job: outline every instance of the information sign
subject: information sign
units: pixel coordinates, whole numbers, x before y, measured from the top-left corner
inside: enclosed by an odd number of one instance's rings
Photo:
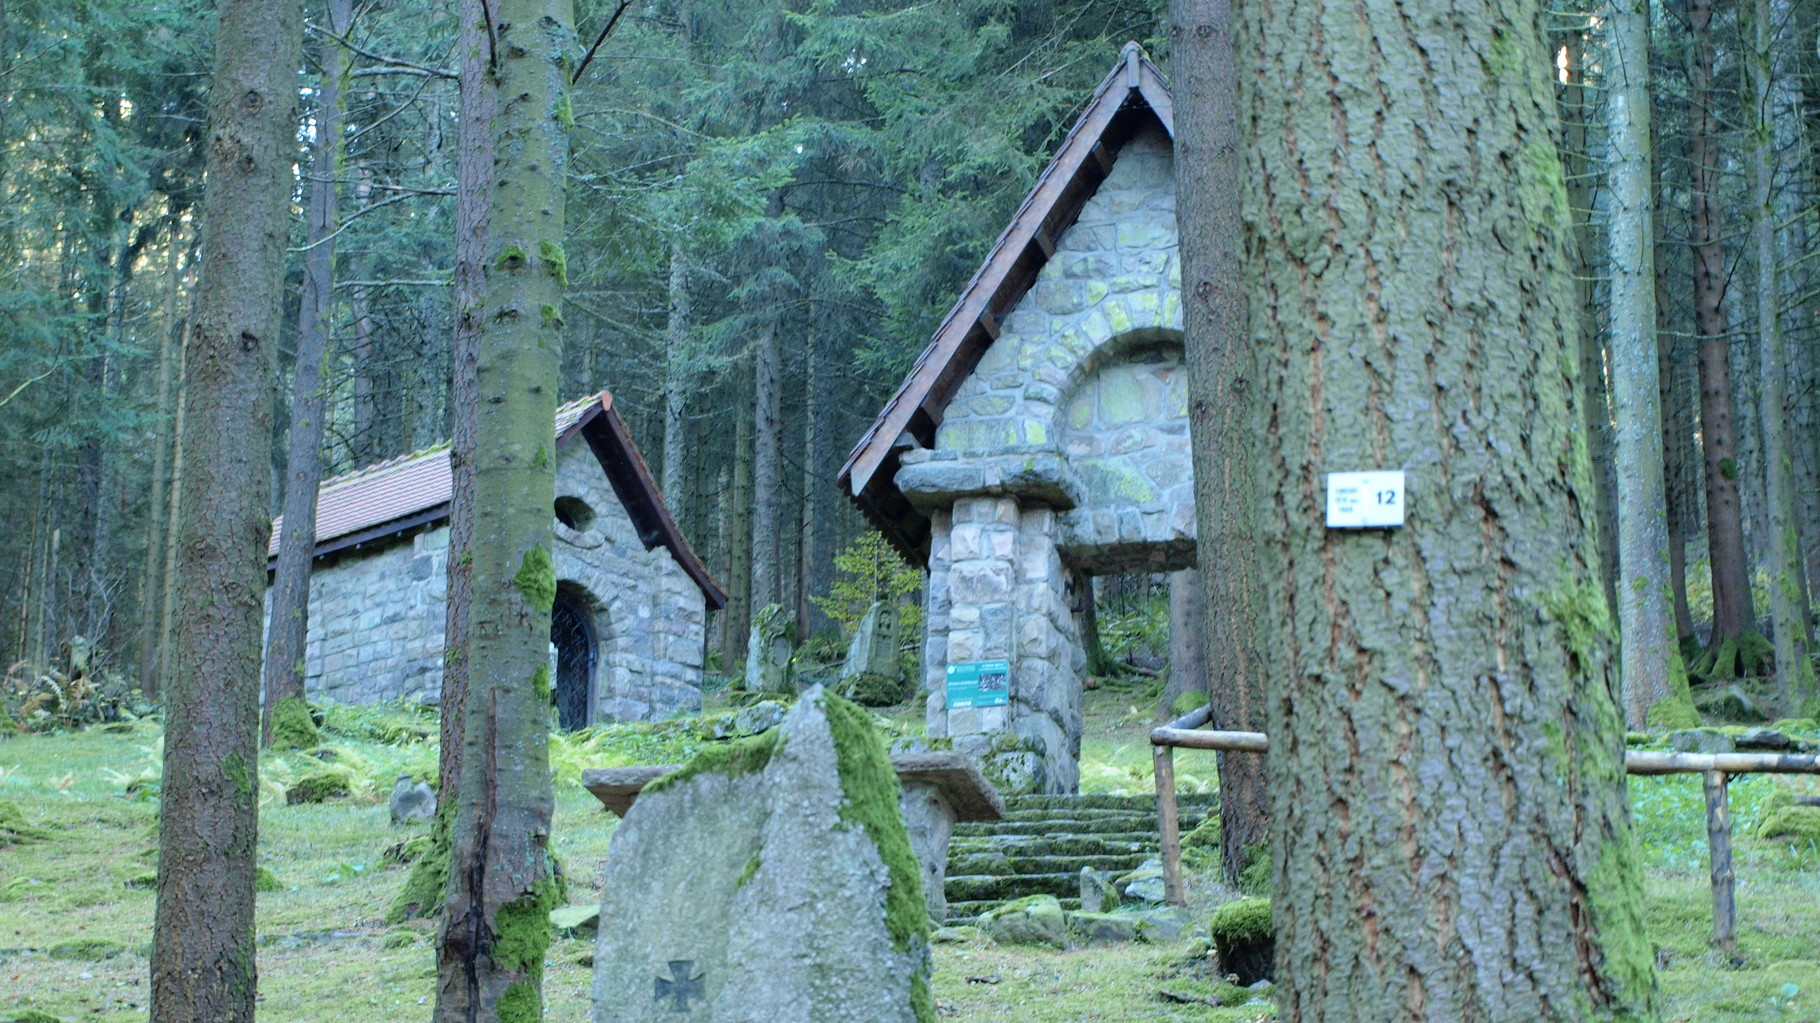
[[[954,663],[946,668],[946,690],[947,706],[949,710],[980,707],[1006,706],[1008,702],[1009,665],[1007,660]]]
[[[1405,471],[1338,472],[1327,474],[1327,502],[1326,523],[1329,528],[1370,528],[1397,527],[1405,524]]]

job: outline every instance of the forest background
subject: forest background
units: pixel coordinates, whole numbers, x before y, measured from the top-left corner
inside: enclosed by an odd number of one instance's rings
[[[793,611],[801,635],[829,635],[834,625],[810,598],[831,591],[837,555],[865,526],[833,482],[841,463],[992,242],[1126,38],[1138,40],[1168,69],[1164,5],[1154,2],[611,2],[579,5],[584,58],[574,90],[563,399],[611,388],[686,535],[734,596],[709,644],[724,666],[738,663],[752,609],[774,601]],[[0,662],[17,681],[75,661],[156,695],[166,680],[179,526],[171,512],[184,481],[182,347],[194,287],[213,5],[195,0],[0,3],[0,522]],[[1784,0],[1772,4],[1768,108],[1753,94],[1754,28],[1735,8],[1677,0],[1655,7],[1650,52],[1664,477],[1678,634],[1706,645],[1715,614],[1708,489],[1717,478],[1735,485],[1742,547],[1719,546],[1718,569],[1751,579],[1750,615],[1768,632],[1772,540],[1765,435],[1786,437],[1803,586],[1820,571],[1820,270],[1813,258],[1820,135],[1820,8]],[[339,16],[336,3],[308,11],[287,294],[304,290],[309,200],[329,187],[339,196],[323,370],[325,476],[423,448],[448,438],[456,115],[455,4],[436,0],[367,0]],[[1604,227],[1614,208],[1603,188],[1605,36],[1589,5],[1556,2],[1548,15],[1587,327],[1581,379],[1595,394],[1589,442],[1607,500],[1622,486],[1605,451],[1614,421]],[[288,299],[272,477],[279,512],[301,311]],[[341,97],[340,155],[315,162],[325,94]],[[1734,452],[1703,463],[1701,444],[1718,408],[1734,423]],[[1779,328],[1782,359],[1767,367],[1759,350],[1766,316]],[[1769,154],[1772,186],[1761,201],[1751,155]],[[1746,673],[1749,664],[1693,658],[1704,674]],[[1754,245],[1750,228],[1766,221],[1775,244]],[[1607,579],[1616,586],[1616,542],[1607,536]],[[323,65],[340,68],[337,91],[323,89]]]

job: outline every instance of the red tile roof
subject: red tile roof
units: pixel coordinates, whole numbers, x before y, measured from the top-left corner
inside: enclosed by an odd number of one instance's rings
[[[446,518],[452,489],[449,447],[444,444],[365,467],[323,482],[319,489],[315,554],[319,556]],[[711,610],[724,606],[725,596],[688,545],[663,502],[662,495],[617,412],[610,392],[602,391],[559,407],[554,420],[557,446],[584,434],[648,550],[662,544],[704,592]],[[275,518],[267,558],[277,556],[284,517]]]

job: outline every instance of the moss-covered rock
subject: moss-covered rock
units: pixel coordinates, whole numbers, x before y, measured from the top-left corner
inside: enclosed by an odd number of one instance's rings
[[[294,696],[279,700],[274,706],[271,713],[271,739],[270,748],[274,750],[307,750],[317,746],[321,741],[320,733],[310,707],[303,698]]]
[[[1219,956],[1222,969],[1238,976],[1240,985],[1249,985],[1257,981],[1270,979],[1274,963],[1274,947],[1270,899],[1250,897],[1225,904],[1215,911],[1209,923],[1209,935]]]
[[[1798,842],[1810,842],[1820,847],[1820,807],[1795,804],[1790,804],[1771,806],[1765,814],[1757,830],[1757,836],[1762,839],[1792,840]]]
[[[6,1017],[9,1023],[64,1023],[60,1017],[36,1009],[25,1009],[23,1010],[16,1010]]]
[[[332,769],[304,775],[286,790],[286,804],[291,805],[320,803],[335,799],[347,798],[352,794],[353,774],[345,769]]]
[[[125,954],[128,950],[124,944],[106,938],[78,938],[54,944],[45,952],[50,959],[85,961],[99,961]]]
[[[1067,944],[1066,918],[1058,900],[1053,895],[1035,895],[1003,905],[982,915],[978,921],[979,930],[997,944],[1045,944],[1064,949]]]
[[[265,893],[282,891],[285,887],[274,872],[267,866],[257,866],[255,872],[255,891]]]

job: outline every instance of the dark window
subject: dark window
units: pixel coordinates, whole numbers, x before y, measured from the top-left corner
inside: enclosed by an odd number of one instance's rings
[[[554,503],[554,513],[558,521],[565,526],[578,532],[586,531],[592,523],[595,514],[592,508],[584,501],[576,497],[567,495],[557,497]]]

